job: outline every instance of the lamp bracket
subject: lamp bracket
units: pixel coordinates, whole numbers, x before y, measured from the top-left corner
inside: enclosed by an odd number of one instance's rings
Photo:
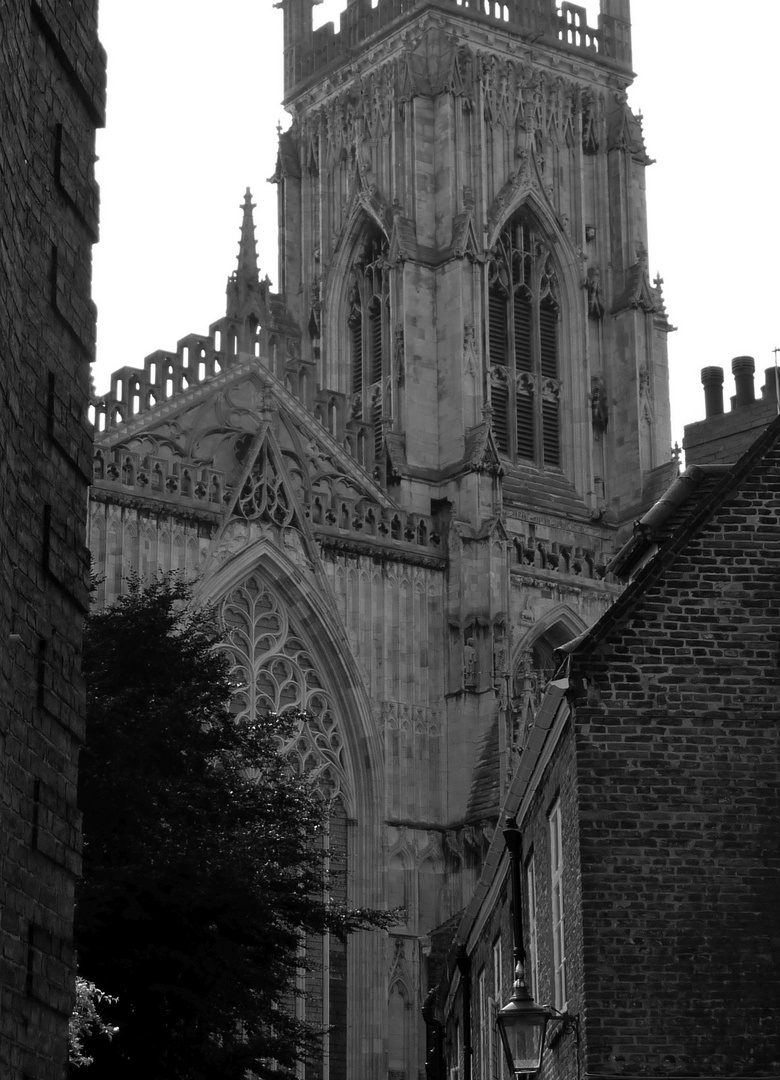
[[[549,1005],[545,1007],[550,1010],[550,1018],[548,1022],[548,1034],[546,1042],[548,1049],[554,1048],[563,1036],[571,1031],[578,1035],[579,1031],[579,1015],[565,1011],[560,1011]]]

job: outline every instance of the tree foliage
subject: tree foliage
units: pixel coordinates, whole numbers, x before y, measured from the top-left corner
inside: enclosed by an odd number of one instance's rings
[[[114,1004],[115,1000],[78,974],[75,981],[76,1002],[69,1020],[69,1060],[71,1065],[78,1067],[90,1065],[94,1059],[85,1052],[85,1041],[91,1037],[101,1036],[110,1040],[115,1033],[115,1029],[100,1015],[99,1007]]]
[[[339,909],[323,901],[322,835],[328,813],[306,778],[293,775],[276,748],[301,715],[267,715],[239,724],[229,712],[232,687],[226,654],[216,649],[222,633],[214,612],[191,607],[190,588],[170,574],[145,587],[136,579],[114,606],[88,616],[83,667],[87,683],[87,739],[81,755],[79,799],[85,836],[83,879],[77,893],[76,938],[81,973],[118,1000],[110,1006],[110,1023],[119,1029],[112,1041],[87,1039],[85,1053],[95,1056],[89,1077],[209,1080],[292,1074],[296,1060],[316,1052],[318,1032],[297,1020],[290,1006],[300,962],[298,952],[302,935],[332,931],[342,936],[357,928],[388,924],[382,913]]]

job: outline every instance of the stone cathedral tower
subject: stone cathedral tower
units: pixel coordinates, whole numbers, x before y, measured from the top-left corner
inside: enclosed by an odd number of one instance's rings
[[[632,75],[628,0],[602,0],[597,28],[587,25],[584,8],[552,1],[353,0],[334,25],[312,30],[312,0],[284,0],[285,100],[293,124],[280,138],[277,168],[280,234],[279,293],[258,273],[249,193],[245,201],[238,265],[228,284],[227,314],[208,329],[113,375],[110,395],[98,402],[91,544],[111,600],[128,569],[184,568],[198,575],[200,595],[219,604],[230,631],[230,654],[244,686],[236,712],[301,705],[314,715],[288,747],[332,799],[331,850],[351,902],[405,907],[407,921],[390,935],[364,935],[343,949],[332,942],[309,943],[319,969],[309,975],[308,1018],[331,1024],[323,1061],[306,1077],[417,1080],[425,1053],[420,1011],[435,961],[437,929],[469,901],[510,770],[532,733],[535,707],[553,649],[597,620],[619,590],[606,571],[620,526],[634,520],[671,478],[666,320],[660,288],[648,281],[643,132],[625,100]]]

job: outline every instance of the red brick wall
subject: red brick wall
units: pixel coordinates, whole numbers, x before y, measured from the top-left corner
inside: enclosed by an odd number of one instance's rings
[[[647,592],[632,614],[590,655],[576,659],[571,676],[588,680],[576,715],[587,1046],[590,1070],[628,1073],[757,1074],[780,1061],[780,996],[777,972],[780,956],[780,867],[778,773],[780,613],[780,455],[774,450]]]
[[[2,982],[0,1009],[0,1074],[11,1079],[61,1080],[66,1071],[68,1018],[73,994],[72,906],[75,877],[79,867],[79,823],[75,805],[76,763],[83,727],[83,703],[79,667],[81,614],[87,601],[85,527],[90,441],[85,416],[96,319],[90,299],[90,261],[97,228],[97,190],[93,179],[94,128],[103,121],[104,58],[97,39],[95,0],[52,3],[11,1],[0,8],[0,466],[0,809],[0,866]]]

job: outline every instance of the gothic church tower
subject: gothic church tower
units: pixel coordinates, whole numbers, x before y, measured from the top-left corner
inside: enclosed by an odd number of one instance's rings
[[[228,283],[227,316],[112,379],[111,394],[96,404],[97,441],[91,544],[111,601],[127,571],[179,567],[198,575],[200,595],[220,605],[230,636],[228,649],[242,687],[237,714],[300,704],[314,717],[286,749],[314,773],[333,806],[330,848],[350,902],[404,907],[406,921],[389,935],[361,934],[346,947],[312,941],[307,1017],[330,1025],[323,1062],[306,1068],[306,1080],[417,1080],[425,1057],[420,1005],[434,979],[439,929],[470,900],[510,771],[532,733],[535,708],[555,647],[595,622],[620,589],[607,570],[620,526],[634,520],[671,478],[666,320],[660,288],[648,281],[643,134],[625,99],[632,78],[628,0],[603,0],[597,27],[588,26],[583,8],[553,0],[464,3],[434,0],[355,0],[341,15],[341,27],[312,30],[312,0],[284,0],[285,102],[293,121],[279,143],[279,293],[258,272],[249,194],[245,200],[238,267]]]
[[[648,163],[639,122],[625,104],[631,76],[628,0],[604,0],[598,30],[586,26],[584,9],[550,0],[519,0],[514,4],[352,2],[342,14],[340,31],[311,29],[311,0],[285,0],[285,103],[294,121],[282,138],[277,177],[280,187],[280,286],[302,333],[300,379],[317,388],[317,405],[333,408],[340,437],[360,441],[359,456],[409,504],[427,507],[433,481],[470,521],[492,512],[471,480],[450,481],[462,467],[475,433],[486,420],[506,474],[517,485],[546,474],[563,479],[592,513],[624,518],[641,503],[649,472],[667,460],[669,445],[665,333],[668,329],[659,293],[648,281],[643,170]]]

